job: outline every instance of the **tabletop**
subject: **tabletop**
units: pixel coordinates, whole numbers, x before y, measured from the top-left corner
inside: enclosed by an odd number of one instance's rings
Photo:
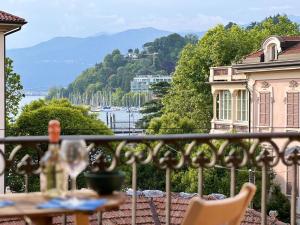
[[[85,213],[89,214],[95,212],[106,211],[116,209],[118,209],[121,204],[125,201],[125,194],[120,192],[114,192],[113,194],[100,196],[95,192],[91,190],[86,189],[82,190],[79,190],[74,193],[79,198],[97,199],[102,198],[108,201],[103,205],[94,211],[90,212],[82,211],[77,211],[65,209],[38,209],[37,206],[39,204],[47,201],[48,199],[39,192],[27,193],[22,193],[4,194],[0,195],[0,200],[8,200],[12,201],[16,203],[15,205],[6,207],[0,208],[0,217],[16,217],[25,216],[34,217],[53,216],[65,214],[70,214]]]

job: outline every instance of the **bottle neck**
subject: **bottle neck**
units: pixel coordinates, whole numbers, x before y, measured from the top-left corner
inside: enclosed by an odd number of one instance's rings
[[[58,151],[59,149],[59,143],[50,143],[48,147],[49,150],[52,151]]]

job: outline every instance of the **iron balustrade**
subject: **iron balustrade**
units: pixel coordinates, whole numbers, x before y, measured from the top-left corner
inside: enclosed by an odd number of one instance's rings
[[[251,166],[260,169],[262,174],[261,199],[261,225],[267,225],[267,219],[266,205],[267,199],[267,185],[268,177],[267,173],[269,169],[275,167],[280,161],[286,166],[290,166],[294,169],[292,186],[290,223],[296,225],[297,176],[297,168],[300,164],[300,154],[297,148],[290,148],[291,143],[300,141],[300,134],[295,132],[291,133],[248,133],[226,134],[185,134],[163,135],[127,136],[100,136],[95,135],[83,136],[62,136],[61,139],[83,139],[87,142],[89,151],[93,152],[89,169],[95,171],[100,170],[111,171],[121,164],[124,163],[132,166],[132,185],[133,193],[137,193],[137,165],[153,163],[160,169],[165,170],[166,178],[166,208],[165,212],[166,220],[166,224],[170,225],[171,213],[171,173],[184,167],[191,167],[198,170],[198,192],[199,196],[203,196],[203,191],[204,181],[203,170],[211,168],[219,165],[230,168],[230,195],[234,197],[236,190],[236,177],[237,169],[246,166]],[[24,151],[25,156],[22,157],[17,164],[15,172],[25,177],[25,191],[28,191],[28,176],[32,174],[40,174],[39,159],[47,147],[48,141],[48,136],[22,136],[18,137],[7,137],[0,140],[0,145],[13,146],[8,158],[0,151],[2,161],[5,165],[0,173],[2,175],[9,169],[16,165],[17,155]],[[136,224],[136,218],[137,196],[133,194],[132,200],[132,224]],[[39,157],[34,157],[28,154],[26,149],[33,149]],[[209,154],[198,147],[205,145],[209,148]],[[267,143],[273,148],[271,152],[269,148],[260,147]],[[102,215],[98,214],[98,223],[101,224]],[[277,143],[278,139],[283,141],[281,146]],[[216,145],[216,141],[221,141],[220,145]],[[108,153],[104,149],[109,150]]]

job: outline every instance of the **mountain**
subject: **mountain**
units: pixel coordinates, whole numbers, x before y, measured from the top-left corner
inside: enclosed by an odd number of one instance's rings
[[[102,34],[85,38],[67,37],[58,37],[28,48],[12,49],[7,51],[7,55],[14,60],[14,70],[21,75],[23,85],[25,89],[38,90],[44,90],[54,86],[65,86],[70,83],[84,70],[92,66],[101,61],[105,55],[117,49],[124,53],[131,48],[141,48],[144,43],[152,41],[157,38],[171,34],[172,32],[150,28],[142,28],[140,29],[134,29],[112,34]]]

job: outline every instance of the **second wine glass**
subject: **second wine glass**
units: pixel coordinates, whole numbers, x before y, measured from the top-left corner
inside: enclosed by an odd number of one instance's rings
[[[61,157],[64,163],[64,166],[70,177],[72,181],[71,186],[72,194],[74,197],[74,192],[76,188],[76,179],[79,174],[87,167],[89,159],[85,141],[83,140],[64,140],[62,141],[61,150]]]

